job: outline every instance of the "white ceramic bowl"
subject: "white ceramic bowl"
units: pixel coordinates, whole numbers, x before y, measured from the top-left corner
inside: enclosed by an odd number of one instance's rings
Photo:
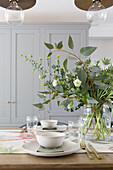
[[[38,134],[36,136],[38,143],[42,146],[48,148],[55,148],[61,146],[63,143],[65,138],[65,134],[64,133],[54,132],[38,132]]]
[[[42,120],[40,121],[42,128],[55,128],[57,126],[57,122],[59,121],[56,120]]]

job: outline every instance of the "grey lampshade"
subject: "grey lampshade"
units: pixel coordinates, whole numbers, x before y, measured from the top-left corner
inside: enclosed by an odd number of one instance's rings
[[[74,0],[75,5],[80,9],[87,11],[92,4],[92,0]],[[102,0],[101,4],[104,5],[105,8],[109,8],[109,7],[113,6],[113,0]]]
[[[23,10],[31,8],[36,4],[36,0],[19,0],[19,4],[18,2],[19,5]],[[6,8],[9,6],[9,0],[0,0],[0,6]]]

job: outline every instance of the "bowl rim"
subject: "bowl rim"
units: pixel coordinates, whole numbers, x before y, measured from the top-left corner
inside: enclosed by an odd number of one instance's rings
[[[41,136],[49,138],[56,138],[65,137],[67,135],[65,133],[55,132],[47,132],[49,133],[45,132],[38,132],[40,133],[36,134],[36,136]],[[49,136],[49,135],[53,135],[53,136]],[[55,135],[56,136],[54,136],[54,135]]]
[[[40,120],[40,122],[58,122],[58,120]]]

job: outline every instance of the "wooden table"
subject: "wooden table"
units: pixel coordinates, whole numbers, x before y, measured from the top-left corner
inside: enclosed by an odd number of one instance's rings
[[[72,170],[76,169],[79,170],[83,169],[87,170],[91,169],[92,170],[105,170],[103,169],[110,170],[108,169],[112,170],[113,168],[113,154],[103,154],[103,159],[101,160],[97,160],[96,158],[93,160],[89,160],[89,159],[85,153],[83,154],[74,154],[62,157],[52,158],[50,158],[38,157],[26,154],[0,154],[0,170],[4,169],[5,170],[9,170],[7,169],[14,170],[22,169],[27,170],[46,170],[44,169],[51,170],[55,170],[59,169],[66,170]]]

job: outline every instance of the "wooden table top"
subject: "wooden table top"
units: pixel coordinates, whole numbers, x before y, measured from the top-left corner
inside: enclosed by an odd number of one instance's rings
[[[66,156],[61,157],[51,158],[38,157],[26,154],[0,154],[0,170],[4,169],[8,170],[7,169],[13,170],[16,169],[16,170],[20,169],[29,170],[34,170],[36,169],[41,170],[45,169],[50,170],[55,170],[59,169],[66,170],[71,170],[76,169],[78,170],[83,169],[87,170],[91,169],[92,170],[96,170],[101,169],[101,170],[105,169],[110,170],[108,169],[113,169],[113,154],[103,154],[103,158],[102,160],[98,160],[96,157],[94,160],[89,160],[89,159],[86,154],[86,153],[82,154],[74,154]]]

